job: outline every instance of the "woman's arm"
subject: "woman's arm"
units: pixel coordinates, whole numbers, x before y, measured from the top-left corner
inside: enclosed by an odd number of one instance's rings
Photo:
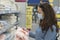
[[[38,29],[36,32],[36,40],[43,40],[42,35],[43,37],[43,34],[41,30],[42,29]]]
[[[29,32],[29,36],[36,39],[37,40],[43,40],[42,35],[43,35],[41,29],[40,28],[36,28],[38,29],[34,32],[36,33]]]

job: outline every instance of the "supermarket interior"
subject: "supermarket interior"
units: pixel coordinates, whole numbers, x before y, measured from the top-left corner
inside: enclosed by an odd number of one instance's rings
[[[21,28],[26,28],[27,29],[33,31],[31,32],[35,32],[36,28],[39,26],[38,22],[39,24],[39,19],[37,15],[38,15],[37,12],[37,5],[41,3],[39,2],[42,0],[0,0],[0,40],[20,40],[16,38],[16,34],[23,35],[23,36],[27,39],[19,39],[22,40],[36,40],[26,35],[30,35],[28,33],[25,35],[24,36],[20,31],[20,30],[21,29],[21,31],[22,29]],[[43,0],[43,2],[48,2],[53,8],[56,13],[55,15],[56,15],[57,20],[57,24],[59,27],[59,31],[60,29],[60,0]],[[58,38],[56,39],[60,40],[60,31],[58,34]],[[19,30],[19,27],[20,27],[20,29]],[[17,29],[18,29],[18,30],[17,31]],[[20,33],[21,33],[22,34],[20,34]]]

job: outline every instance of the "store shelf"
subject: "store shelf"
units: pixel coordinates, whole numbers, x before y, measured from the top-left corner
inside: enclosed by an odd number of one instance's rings
[[[18,19],[20,12],[18,11],[1,11],[0,14],[2,16],[8,14],[15,14],[17,18],[16,17],[16,22],[15,23],[10,25],[8,27],[4,27],[6,28],[0,30],[0,34],[4,33],[4,32],[8,31],[15,26],[17,26],[19,22],[18,23]],[[8,15],[8,17],[9,17],[9,16]],[[0,18],[0,20],[1,20],[1,19]]]
[[[5,40],[11,40],[15,38],[15,32],[14,34],[12,33],[13,31],[12,32],[8,32],[4,33],[5,37]]]
[[[19,14],[21,12],[17,11],[10,11],[4,10],[6,11],[0,11],[0,15],[5,14]]]

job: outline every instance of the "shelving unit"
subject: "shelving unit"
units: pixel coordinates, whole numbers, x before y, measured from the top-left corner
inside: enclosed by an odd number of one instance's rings
[[[16,17],[16,22],[18,22],[18,19],[20,12],[18,11],[1,11],[0,13],[0,17],[7,14],[15,14],[15,15],[17,18]],[[1,19],[0,18],[0,20],[1,20]]]
[[[5,21],[8,22],[8,23],[5,25],[10,24],[7,26],[6,27],[4,26],[4,28],[2,30],[0,30],[0,35],[3,34],[5,35],[5,40],[13,40],[14,36],[15,36],[15,31],[16,31],[16,29],[18,27],[18,24],[21,23],[19,21],[21,21],[18,19],[20,17],[20,12],[18,11],[18,7],[15,2],[11,0],[0,0],[0,21]],[[10,21],[10,20],[12,20]],[[9,22],[11,22],[9,23]],[[12,30],[12,29],[14,29]],[[10,23],[11,23],[11,24]],[[15,28],[14,28],[15,27]],[[1,40],[1,39],[0,40]]]
[[[10,37],[14,37],[14,33],[11,33],[14,32],[17,29],[17,25],[19,24],[19,20],[18,19],[19,18],[19,14],[21,13],[19,11],[7,11],[7,12],[5,11],[0,12],[0,17],[8,14],[15,14],[16,17],[18,17],[16,18],[16,22],[13,24],[7,27],[9,27],[7,30],[4,30],[4,29],[0,30],[0,32],[2,32],[3,31],[4,34],[8,36],[6,36],[7,38],[5,40],[9,40],[12,39],[13,40],[13,38],[10,38]],[[10,31],[11,28],[14,28],[14,26],[16,26],[16,29],[15,30]],[[4,33],[5,31],[7,31],[7,33]],[[8,32],[8,29],[10,32]],[[8,39],[8,38],[10,38],[10,39]],[[9,37],[9,36],[11,36]],[[9,17],[9,16],[8,16]],[[1,20],[1,19],[0,19]],[[2,33],[1,33],[2,34]],[[8,34],[7,34],[8,33]]]
[[[16,29],[18,24],[19,24],[18,20],[20,12],[16,11],[10,11],[8,12],[4,12],[6,13],[2,12],[1,11],[0,16],[3,16],[9,14],[16,14],[14,15],[18,18],[16,18],[16,22],[12,25],[10,26],[12,27],[10,27],[6,30],[3,29],[3,30],[0,30],[1,32],[4,31],[3,32],[8,30],[11,31],[9,29],[13,28],[14,29],[14,26],[16,26]],[[13,40],[14,38],[14,33],[11,33],[15,31],[17,29],[14,30],[12,30],[14,31],[4,33],[6,36],[5,40],[9,40],[12,39]],[[0,20],[1,20],[1,19],[0,18]]]

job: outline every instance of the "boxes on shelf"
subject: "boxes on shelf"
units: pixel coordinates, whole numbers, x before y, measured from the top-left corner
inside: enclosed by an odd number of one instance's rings
[[[6,15],[2,16],[2,20],[6,20],[8,23],[13,24],[16,22],[16,18],[18,18],[13,14],[8,14],[10,15]]]

